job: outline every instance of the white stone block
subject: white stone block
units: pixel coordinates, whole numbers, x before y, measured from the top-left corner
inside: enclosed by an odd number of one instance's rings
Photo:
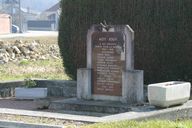
[[[148,85],[148,99],[150,104],[153,105],[161,107],[168,107],[174,105],[182,104],[186,102],[187,102],[190,97],[191,84],[189,82],[171,81],[169,82],[157,83]]]
[[[46,98],[47,96],[47,88],[15,88],[15,95],[16,99],[31,99]]]
[[[77,71],[77,98],[80,99],[87,99],[87,100],[91,99],[91,69],[83,68],[79,69]]]
[[[143,93],[143,71],[141,70],[127,70],[123,72],[123,76],[122,93],[122,102],[125,103],[133,104],[136,103],[142,103],[143,101],[144,96]]]

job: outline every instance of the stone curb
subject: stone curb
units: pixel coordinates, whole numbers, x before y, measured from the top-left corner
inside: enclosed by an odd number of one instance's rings
[[[6,121],[0,120],[0,127],[11,128],[62,128],[62,126],[57,126],[49,125],[45,125],[41,124],[43,125],[37,124],[33,124],[25,123],[14,121]]]
[[[151,110],[138,110],[124,113],[108,116],[102,118],[101,122],[117,121],[124,120],[135,120],[139,121],[144,120],[153,120],[157,119],[164,120],[169,120],[186,119],[191,119],[192,117],[192,101],[190,101],[185,104],[184,105],[175,107],[162,109],[154,108]]]
[[[184,119],[188,119],[192,118],[192,106],[188,107],[178,108],[172,110],[172,109],[165,110],[161,110],[161,111],[154,113],[156,112],[152,112],[147,115],[144,115],[140,117],[136,118],[136,120],[146,120],[155,119],[170,120]]]
[[[189,101],[189,102],[181,106],[174,107],[170,108],[160,109],[152,107],[154,106],[149,106],[137,108],[132,108],[134,109],[130,112],[121,113],[108,116],[101,117],[87,116],[74,115],[68,114],[55,113],[49,112],[44,112],[34,111],[22,110],[12,109],[0,108],[0,113],[16,115],[30,116],[37,117],[54,118],[66,120],[71,120],[76,121],[93,123],[102,122],[107,122],[125,120],[139,120],[137,121],[144,120],[157,119],[170,120],[183,119],[187,119],[192,118],[192,101]]]
[[[192,118],[192,100],[189,100],[188,102],[184,104],[184,105],[161,109],[160,108],[156,108],[147,104],[144,106],[132,107],[130,112],[121,113],[117,114],[109,115],[100,117],[90,116],[81,115],[65,114],[60,113],[36,111],[26,110],[11,109],[5,108],[0,108],[0,113],[5,114],[18,115],[29,116],[38,117],[53,118],[66,120],[70,120],[74,121],[92,123],[103,122],[107,122],[125,120],[139,120],[137,121],[143,120],[158,119],[169,120],[184,119],[188,119]]]
[[[99,117],[87,116],[76,115],[66,114],[57,113],[47,112],[34,111],[26,110],[10,109],[4,108],[0,108],[0,113],[5,114],[17,115],[28,116],[38,117],[53,118],[66,120],[70,120],[84,122],[89,122],[91,123],[100,122],[99,119],[100,119]]]

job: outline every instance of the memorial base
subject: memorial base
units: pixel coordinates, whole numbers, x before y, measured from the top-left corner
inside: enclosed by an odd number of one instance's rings
[[[69,98],[71,99],[67,99],[55,101],[50,104],[49,109],[56,110],[74,111],[87,112],[105,113],[112,114],[118,113],[127,112],[131,110],[131,106],[127,105],[129,104],[124,104],[120,102],[114,101],[104,101],[86,100],[81,100],[74,98]]]
[[[95,100],[114,101],[118,101],[122,103],[134,104],[143,102],[143,71],[141,70],[128,70],[123,72],[122,75],[122,95],[120,96],[101,95],[97,95],[92,93],[92,78],[91,80],[92,71],[91,69],[83,68],[82,69],[78,69],[77,74],[77,98],[81,100]]]

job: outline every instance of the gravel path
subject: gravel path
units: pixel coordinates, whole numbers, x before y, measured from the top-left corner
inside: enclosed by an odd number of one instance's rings
[[[37,108],[35,102],[31,100],[16,100],[13,98],[8,98],[4,99],[0,98],[0,108],[4,108],[17,109],[33,110],[35,110]]]
[[[76,128],[86,123],[75,121],[73,121],[61,119],[50,118],[42,117],[24,116],[20,115],[16,115],[0,113],[0,120],[11,121],[15,121],[27,123],[38,124],[44,124],[53,125],[66,126],[64,127],[68,126],[72,128]],[[12,109],[27,110],[35,110],[39,111],[36,104],[33,100],[17,100],[14,98],[0,98],[0,108]]]

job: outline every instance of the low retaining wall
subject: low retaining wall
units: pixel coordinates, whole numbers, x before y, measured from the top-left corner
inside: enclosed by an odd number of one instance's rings
[[[47,87],[48,89],[48,96],[57,97],[75,97],[76,95],[76,82],[74,81],[57,80],[35,80],[39,88],[40,87]],[[0,82],[0,97],[14,97],[15,95],[15,89],[16,87],[20,87],[24,86],[24,81],[7,81],[3,82]]]
[[[47,87],[48,89],[48,96],[55,96],[70,97],[75,97],[76,95],[76,88],[77,84],[76,81],[72,81],[58,80],[36,80],[37,85],[39,85],[41,87]]]
[[[47,87],[48,89],[48,96],[59,97],[76,97],[77,87],[76,89],[77,84],[76,81],[58,80],[35,80],[35,81],[39,87]],[[0,82],[0,97],[14,97],[15,95],[15,89],[16,87],[20,87],[24,86],[24,81],[22,80],[20,81],[10,81]],[[144,101],[147,101],[147,86],[144,86]]]
[[[3,82],[0,82],[0,97],[13,97],[15,93],[15,88],[18,87],[22,86],[24,83],[24,81],[7,81]]]

